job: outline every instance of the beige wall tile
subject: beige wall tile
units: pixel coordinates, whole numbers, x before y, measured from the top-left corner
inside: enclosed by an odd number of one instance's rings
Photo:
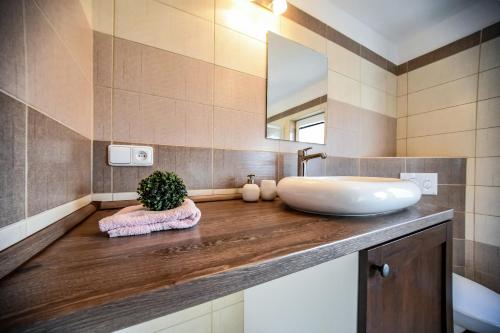
[[[406,138],[407,134],[407,125],[408,117],[404,117],[402,118],[398,118],[397,121],[397,139],[402,139]]]
[[[265,139],[265,115],[261,115],[253,113],[224,108],[216,107],[214,109],[214,148],[245,150],[253,150],[276,151],[278,148],[279,141],[273,140]]]
[[[265,42],[252,38],[217,24],[215,26],[215,64],[225,67],[264,78],[266,78],[266,46]]]
[[[87,80],[57,35],[52,29],[50,24],[32,1],[26,1],[26,6],[27,64],[28,102],[39,110],[88,138],[91,138],[92,126],[92,86],[91,81]]]
[[[404,157],[407,155],[406,150],[407,140],[405,139],[399,139],[401,140],[397,140],[397,156],[400,157]]]
[[[0,88],[24,101],[25,99],[25,70],[25,53],[23,15],[23,2],[19,1],[11,0],[9,1],[0,1],[0,45],[2,45],[2,50],[0,53]]]
[[[495,127],[500,126],[500,97],[496,97],[498,98],[494,98],[481,101],[478,102],[478,106],[477,125],[478,128],[484,128]]]
[[[217,106],[255,113],[264,115],[266,111],[266,81],[262,78],[222,67],[215,66],[215,79],[214,104]]]
[[[212,147],[213,125],[213,108],[214,107],[195,103],[183,102],[178,101],[176,105],[177,108],[185,113],[186,121],[186,145],[190,147]]]
[[[476,163],[476,159],[474,158],[467,158],[466,167],[466,184],[469,185],[474,185],[475,183],[475,177]]]
[[[386,80],[385,91],[391,95],[394,96],[396,96],[398,91],[397,88],[398,83],[396,75],[388,71],[385,71]]]
[[[458,79],[477,73],[479,57],[479,46],[470,48],[457,54],[450,56],[425,66],[412,71],[408,73],[408,90],[410,93]]]
[[[475,186],[475,213],[478,214],[491,215],[496,216],[500,216],[500,205],[498,204],[500,201],[500,187]]]
[[[333,71],[329,70],[328,77],[328,97],[333,99],[353,105],[357,106],[361,106],[361,84],[357,81],[352,79]]]
[[[113,140],[118,141],[141,143],[182,146],[186,145],[186,113],[194,107],[186,102],[161,97],[130,92],[115,89],[113,103]],[[203,133],[196,133],[199,134],[203,136]]]
[[[132,127],[140,114],[140,94],[115,89],[113,93],[112,132],[112,139],[117,141],[134,142],[146,143],[144,138],[146,135],[142,133],[139,133],[139,127],[142,126],[142,122],[138,122],[137,127]]]
[[[472,213],[466,213],[465,216],[465,239],[470,240],[474,240],[474,214]]]
[[[500,37],[496,37],[498,38],[493,39],[481,44],[481,52],[480,67],[480,71],[488,70],[494,67],[500,66]]]
[[[327,41],[327,47],[328,65],[331,70],[335,71],[351,78],[360,82],[361,78],[361,58],[357,55],[331,41]]]
[[[408,137],[413,137],[431,135],[455,132],[470,130],[475,130],[476,114],[476,103],[471,103],[469,104],[462,105],[455,107],[449,108],[423,113],[408,117]]]
[[[176,8],[189,13],[203,18],[210,21],[214,21],[214,4],[215,0],[157,0],[162,3]]]
[[[481,100],[500,96],[500,67],[486,71],[479,74],[479,78],[478,99]]]
[[[305,46],[315,50],[320,53],[327,54],[327,40],[323,37],[304,27],[286,18],[281,16],[281,35]]]
[[[407,152],[408,156],[425,156],[458,157],[470,157],[474,156],[475,136],[475,131],[468,131],[463,132],[435,135],[408,139]]]
[[[142,90],[142,52],[144,48],[141,44],[124,39],[118,38],[114,38],[113,51],[113,87],[115,88],[139,92]]]
[[[130,40],[209,62],[213,62],[214,40],[214,27],[213,23],[199,17],[195,16],[153,0],[138,1],[132,0],[117,0],[115,4],[115,35]]]
[[[500,186],[500,157],[488,157],[484,158],[476,158],[476,162],[475,175],[476,175],[475,179],[476,185],[491,186]]]
[[[329,128],[327,136],[327,153],[332,156],[351,157],[355,157],[359,156],[360,146],[360,134],[358,131],[354,131],[346,130],[338,128]],[[324,151],[324,147],[318,147],[317,151]],[[293,153],[293,150],[289,151]],[[281,151],[281,144],[280,149]]]
[[[362,83],[361,88],[361,107],[368,110],[374,111],[381,114],[386,114],[386,110],[387,106],[386,101],[386,93],[378,89],[372,87]]]
[[[207,114],[203,114],[206,108],[210,107],[167,98],[130,92],[121,90],[115,90],[113,102],[113,140],[117,141],[182,146],[186,145],[187,112],[198,112],[202,119],[192,118],[190,125],[193,129],[202,127],[199,123],[203,119],[207,121],[211,118],[209,110]],[[195,142],[199,142],[200,138],[206,138],[209,146],[210,142],[209,130],[205,129],[192,137]],[[204,126],[210,126],[209,121]]]
[[[171,99],[161,97],[146,95],[141,95],[140,114],[135,115],[131,120],[130,127],[132,128],[131,133],[135,133],[137,127],[138,134],[146,141],[139,140],[139,142],[145,142],[165,145],[184,146],[186,143],[186,111],[188,107],[184,101],[175,101]],[[141,124],[136,124],[141,121]]]
[[[406,73],[403,74],[398,76],[397,79],[397,96],[399,96],[406,95],[408,92],[408,74]]]
[[[93,30],[111,35],[113,34],[114,26],[114,0],[92,0],[92,26]]]
[[[111,88],[99,86],[95,85],[94,88],[94,115],[93,120],[94,124],[93,139],[96,140],[111,141],[111,110],[112,106],[111,102],[112,98],[112,92]]]
[[[361,112],[360,108],[346,103],[340,102],[329,98],[327,105],[328,109],[327,123],[329,128],[337,128],[345,130],[359,132],[360,128],[360,120]]]
[[[396,152],[396,141],[397,121],[395,118],[383,115],[376,112],[365,110],[363,110],[360,119],[359,156],[366,157],[376,157],[395,156]]]
[[[384,114],[391,117],[396,118],[397,118],[397,98],[396,96],[389,93],[386,93],[386,106]]]
[[[448,107],[474,102],[476,100],[477,92],[477,75],[474,75],[417,92],[408,95],[408,114],[410,115]]]
[[[267,38],[267,31],[272,31],[279,34],[280,28],[280,17],[275,15],[270,11],[256,4],[249,1],[229,0],[217,0],[215,3],[215,22],[218,24],[256,39],[266,42]]]
[[[408,110],[407,102],[408,104],[408,96],[406,95],[401,96],[397,97],[397,117],[404,117],[408,115],[407,108]]]
[[[241,302],[236,304],[217,311],[214,311],[213,315],[212,326],[212,333],[244,333],[244,304],[245,303]]]
[[[40,8],[47,17],[58,35],[62,38],[64,44],[68,49],[73,59],[83,73],[87,80],[92,80],[92,31],[82,7],[78,0],[55,1],[47,0],[35,0]]]
[[[477,135],[476,156],[479,157],[500,156],[500,127],[493,127],[495,128],[481,129],[477,131]]]
[[[475,216],[475,241],[488,244],[495,246],[500,247],[500,217],[496,216],[489,216],[477,214]]]
[[[470,213],[474,213],[474,209],[475,191],[475,187],[473,186],[467,185],[466,188],[465,207],[465,211]]]
[[[213,95],[214,65],[209,63],[174,53],[150,47],[142,46],[142,91],[149,94],[167,97],[211,105],[213,102]]]
[[[361,82],[366,84],[374,88],[384,91],[386,91],[386,85],[387,87],[386,78],[386,71],[378,66],[369,61],[365,59],[361,59]]]

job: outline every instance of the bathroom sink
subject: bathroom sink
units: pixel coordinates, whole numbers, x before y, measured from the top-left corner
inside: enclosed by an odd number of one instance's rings
[[[421,197],[421,192],[418,186],[412,182],[393,178],[365,177],[355,177],[339,176],[337,177],[287,177],[281,180],[278,184],[277,190],[280,197],[286,204],[295,209],[307,212],[332,215],[372,215],[392,212],[403,209],[418,202]]]

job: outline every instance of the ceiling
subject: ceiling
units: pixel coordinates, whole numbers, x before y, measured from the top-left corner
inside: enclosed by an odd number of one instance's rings
[[[397,44],[403,41],[407,38],[443,21],[472,6],[478,3],[476,0],[328,0],[333,4],[355,18],[371,28],[389,40]]]

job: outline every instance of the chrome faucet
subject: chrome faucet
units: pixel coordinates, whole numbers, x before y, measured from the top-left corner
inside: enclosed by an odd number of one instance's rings
[[[309,155],[307,153],[308,150],[312,149],[312,147],[308,147],[297,151],[299,152],[298,153],[298,162],[297,175],[300,176],[306,176],[307,174],[307,162],[312,159],[317,158],[325,159],[327,158],[327,154],[323,153],[317,153]]]

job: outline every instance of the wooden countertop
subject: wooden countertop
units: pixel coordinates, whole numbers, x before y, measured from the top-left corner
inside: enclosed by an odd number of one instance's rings
[[[203,215],[199,225],[189,230],[158,232],[150,235],[110,239],[98,230],[97,221],[117,210],[98,211],[46,249],[0,281],[0,331],[109,331],[132,325],[193,306],[390,240],[448,220],[453,218],[453,210],[422,204],[389,215],[370,217],[327,217],[290,210],[281,201],[250,203],[235,200],[227,201],[198,203]]]

